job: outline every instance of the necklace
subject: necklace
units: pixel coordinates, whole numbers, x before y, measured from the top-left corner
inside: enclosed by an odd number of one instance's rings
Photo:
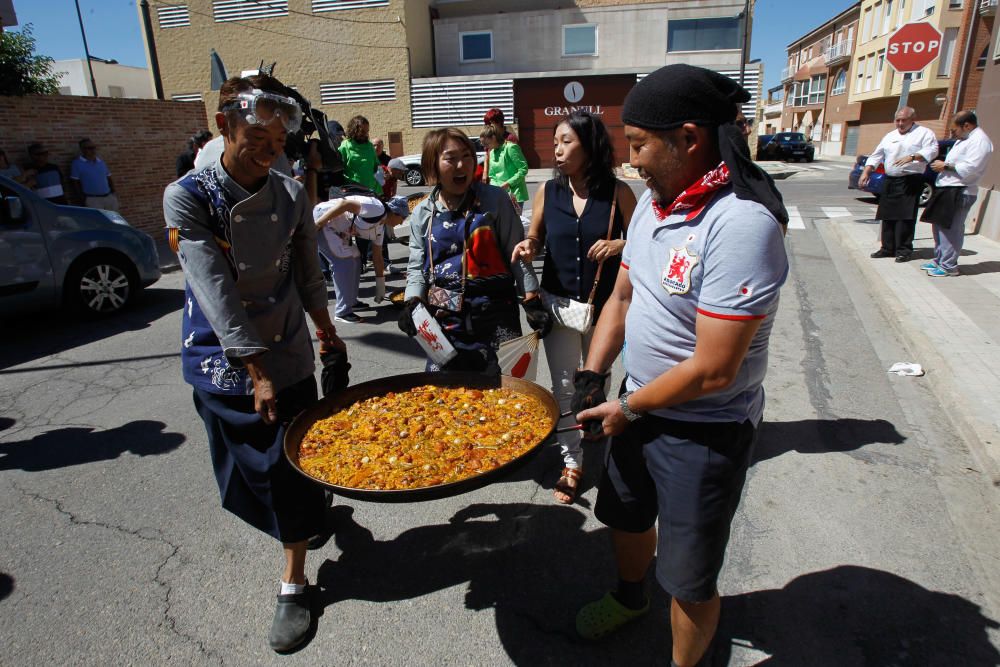
[[[439,193],[439,199],[446,209],[453,212],[455,211],[459,211],[466,200],[468,196],[468,191],[462,194],[457,200],[449,201],[449,199],[445,192],[442,189]]]

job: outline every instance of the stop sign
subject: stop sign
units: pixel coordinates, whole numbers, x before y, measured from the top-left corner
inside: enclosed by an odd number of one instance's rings
[[[922,22],[905,24],[896,31],[888,40],[886,58],[892,67],[899,72],[913,72],[920,71],[933,61],[940,53],[942,34],[932,25]]]

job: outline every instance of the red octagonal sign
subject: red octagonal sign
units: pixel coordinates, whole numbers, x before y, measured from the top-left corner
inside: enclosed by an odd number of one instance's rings
[[[886,58],[892,67],[899,72],[914,72],[922,70],[939,55],[942,41],[942,35],[934,26],[927,23],[919,22],[905,24],[896,31],[888,40]]]

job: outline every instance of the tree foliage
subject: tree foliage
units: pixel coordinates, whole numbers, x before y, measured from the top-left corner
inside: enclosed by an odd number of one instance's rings
[[[35,40],[32,35],[32,26],[28,23],[20,32],[4,31],[0,34],[0,96],[15,96],[57,94],[59,87],[59,77],[52,73],[53,58],[35,54]]]

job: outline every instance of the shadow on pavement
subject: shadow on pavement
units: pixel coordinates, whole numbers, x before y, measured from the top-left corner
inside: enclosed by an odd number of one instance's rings
[[[66,313],[58,311],[17,315],[16,325],[0,328],[0,370],[72,349],[128,331],[137,331],[149,328],[151,323],[174,311],[178,311],[183,305],[184,291],[179,289],[159,289],[152,287],[141,291],[130,308],[118,314],[102,319],[68,319]]]
[[[989,273],[1000,273],[1000,261],[987,261],[974,264],[959,264],[959,270],[962,275],[979,275]],[[962,255],[967,254],[963,251]]]
[[[0,572],[0,601],[8,597],[14,591],[14,578],[7,574]]]
[[[166,425],[160,421],[139,420],[108,430],[96,430],[90,427],[71,427],[55,429],[37,436],[30,440],[0,443],[0,470],[20,469],[26,471],[42,471],[118,458],[122,453],[129,452],[141,456],[164,454],[177,448],[187,439],[180,433],[164,432]]]
[[[606,529],[584,532],[585,515],[572,507],[516,504],[473,504],[457,512],[446,524],[415,527],[388,541],[376,541],[369,530],[354,521],[351,507],[337,507],[336,543],[343,552],[337,560],[325,560],[318,572],[319,603],[324,607],[342,600],[396,601],[416,598],[459,585],[465,586],[465,608],[474,611],[493,611],[500,640],[512,662],[519,665],[612,664],[650,664],[649,655],[669,655],[669,633],[663,633],[664,603],[658,599],[650,616],[623,630],[616,641],[591,645],[581,642],[574,633],[575,614],[582,605],[601,596],[614,579],[610,540]],[[481,664],[487,659],[484,654],[470,663]]]
[[[427,358],[416,341],[410,338],[401,332],[387,332],[370,329],[362,333],[364,327],[371,326],[366,324],[352,325],[342,325],[337,322],[338,334],[343,333],[349,345],[352,339],[365,344],[396,353],[422,360]],[[349,326],[351,329],[341,329],[340,326]],[[394,311],[394,320],[398,315],[398,311]],[[354,335],[357,331],[360,335]],[[350,354],[350,347],[347,352]]]
[[[819,454],[833,452],[849,452],[874,443],[902,444],[906,439],[891,422],[880,419],[870,420],[846,418],[830,420],[814,419],[786,422],[764,422],[761,427],[752,462],[757,463],[782,455],[790,450],[805,454]]]
[[[759,664],[771,667],[841,667],[847,665],[945,666],[966,665],[996,665],[1000,659],[1000,653],[991,643],[988,631],[997,629],[1000,624],[984,615],[979,606],[957,595],[930,590],[914,582],[885,571],[844,564],[833,569],[801,575],[780,589],[758,591],[724,598],[714,665],[728,665],[732,644],[750,646],[772,656]]]

